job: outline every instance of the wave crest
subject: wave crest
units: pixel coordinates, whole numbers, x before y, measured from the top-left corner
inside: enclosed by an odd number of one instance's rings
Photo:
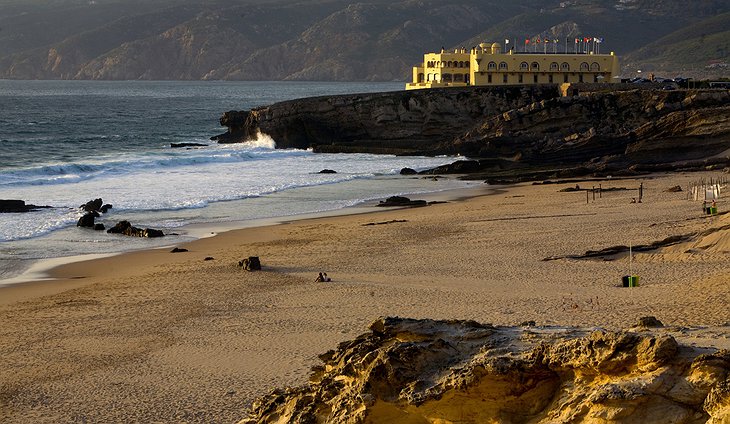
[[[274,149],[276,148],[276,144],[273,138],[267,134],[263,133],[258,129],[255,139],[246,142],[246,144],[250,146],[255,148]]]

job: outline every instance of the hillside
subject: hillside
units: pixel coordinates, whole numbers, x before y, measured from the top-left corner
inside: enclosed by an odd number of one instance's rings
[[[471,46],[486,40],[516,40],[519,48],[523,39],[539,35],[561,40],[582,36],[601,36],[607,41],[600,48],[626,57],[624,72],[628,76],[640,68],[674,72],[707,72],[704,66],[714,64],[710,71],[722,77],[728,71],[719,64],[728,61],[728,27],[730,20],[730,4],[723,0],[698,0],[689,7],[681,0],[562,0],[519,0],[511,2],[464,0],[404,0],[391,2],[376,0],[353,3],[342,0],[299,1],[295,0],[197,0],[59,0],[0,0],[0,78],[23,79],[138,79],[317,80],[405,80],[424,52],[446,47]]]

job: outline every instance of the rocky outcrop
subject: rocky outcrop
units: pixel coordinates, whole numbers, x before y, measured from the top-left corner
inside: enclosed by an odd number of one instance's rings
[[[36,211],[39,209],[44,209],[51,208],[51,206],[39,206],[31,204],[26,204],[24,200],[6,199],[0,199],[0,213],[19,213]]]
[[[562,97],[554,85],[512,87],[474,87],[311,98],[289,101],[241,112],[226,112],[221,119],[221,124],[229,128],[228,132],[216,137],[220,142],[238,142],[252,139],[260,132],[270,135],[280,148],[313,148],[318,152],[356,152],[435,155],[444,154],[468,156],[479,159],[459,162],[430,172],[479,174],[487,178],[520,175],[535,179],[578,176],[594,173],[615,175],[685,169],[699,169],[709,166],[722,168],[730,165],[730,93],[726,90],[660,90],[619,84],[614,91],[609,84],[581,84],[581,95]]]
[[[150,238],[163,237],[164,233],[160,230],[148,228],[143,229],[132,226],[128,221],[124,220],[119,222],[113,227],[108,230],[107,229],[107,233],[114,234],[121,234],[129,236]]]
[[[274,138],[277,148],[313,148],[318,152],[356,152],[409,154],[424,153],[434,154],[444,150],[442,143],[462,135],[485,117],[524,107],[560,95],[556,86],[512,86],[508,87],[473,87],[316,97],[282,102],[248,111],[228,111],[221,117],[220,124],[229,128],[227,132],[213,138],[223,143],[252,140],[260,131]]]
[[[275,391],[254,403],[249,417],[242,424],[274,422],[325,423],[406,422],[479,423],[492,422],[515,423],[597,422],[604,423],[725,423],[730,412],[730,352],[697,349],[681,345],[662,328],[637,327],[624,332],[550,327],[497,327],[469,321],[442,321],[380,318],[371,325],[371,331],[320,356],[323,365],[314,367],[308,386]]]

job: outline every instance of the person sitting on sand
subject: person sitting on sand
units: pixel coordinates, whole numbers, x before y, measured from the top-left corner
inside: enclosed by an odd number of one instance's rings
[[[325,277],[324,277],[322,272],[320,272],[315,280],[315,282],[323,282],[325,281]]]
[[[328,277],[326,272],[325,274],[324,272],[323,277],[325,282],[331,282],[331,278]]]

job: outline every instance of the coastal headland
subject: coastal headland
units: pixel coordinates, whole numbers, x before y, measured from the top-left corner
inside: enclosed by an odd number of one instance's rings
[[[476,190],[470,199],[422,207],[292,222],[281,225],[232,231],[182,245],[188,252],[171,253],[169,248],[138,252],[60,267],[54,271],[55,281],[0,289],[0,351],[5,365],[0,369],[0,421],[5,423],[38,422],[235,422],[245,417],[252,402],[275,387],[306,385],[311,367],[322,365],[318,356],[363,333],[381,315],[426,319],[408,331],[379,329],[382,338],[422,343],[405,352],[423,352],[435,320],[468,320],[500,326],[516,326],[534,320],[535,330],[488,330],[509,333],[522,340],[560,333],[555,349],[595,346],[596,351],[619,356],[592,365],[577,357],[574,368],[593,383],[574,393],[592,394],[567,405],[562,414],[631,413],[645,399],[662,395],[660,382],[675,381],[687,386],[685,405],[701,405],[712,392],[711,408],[693,407],[687,422],[708,422],[728,399],[721,389],[726,356],[698,359],[691,374],[682,374],[697,355],[730,348],[727,311],[730,240],[728,214],[705,215],[700,204],[669,188],[719,176],[713,173],[677,173],[601,181],[605,193],[587,202],[586,189],[595,183],[577,180],[553,184],[520,184],[489,191]],[[691,235],[680,243],[629,256],[622,252],[595,258],[544,260],[622,245],[647,245],[674,235]],[[569,382],[570,367],[564,364],[553,368],[536,366],[531,369],[544,377],[533,399],[541,406],[552,389]],[[614,332],[634,326],[639,317],[653,315],[666,325],[654,336],[586,336],[597,327]],[[385,391],[386,386],[375,386],[367,393],[382,414],[392,413],[396,394]],[[632,360],[643,357],[627,386],[599,386]],[[249,256],[259,256],[263,271],[246,272],[236,264]],[[453,340],[466,364],[480,365],[457,340],[443,335],[443,341]],[[622,288],[621,277],[630,272],[640,276],[639,287]],[[667,363],[679,365],[677,381],[650,377],[672,371]],[[429,359],[437,371],[459,368],[448,360],[438,365]],[[673,344],[667,337],[677,341],[679,356],[663,356]],[[413,386],[411,392],[429,400],[425,386]],[[499,386],[509,391],[513,381],[485,373],[500,381]],[[644,190],[643,203],[631,203],[642,183]],[[327,272],[332,282],[314,282],[318,272]],[[482,373],[476,368],[463,376],[470,382]],[[358,388],[358,374],[341,376]],[[450,392],[469,403],[470,392]],[[519,369],[523,360],[516,357],[509,369]],[[444,343],[433,355],[451,351]],[[369,346],[359,341],[351,346],[360,350]],[[568,333],[576,335],[578,342],[562,337]],[[401,368],[384,362],[383,370]]]
[[[450,88],[309,98],[282,102],[245,111],[225,112],[219,122],[229,130],[213,138],[221,142],[239,142],[252,139],[260,132],[273,136],[279,148],[311,148],[319,152],[355,152],[439,155],[461,155],[475,159],[435,170],[436,173],[470,173],[474,179],[530,180],[557,176],[614,175],[636,175],[649,172],[679,170],[721,169],[730,165],[727,152],[730,148],[730,92],[726,90],[664,90],[661,85],[621,84],[547,84],[526,86]]]

